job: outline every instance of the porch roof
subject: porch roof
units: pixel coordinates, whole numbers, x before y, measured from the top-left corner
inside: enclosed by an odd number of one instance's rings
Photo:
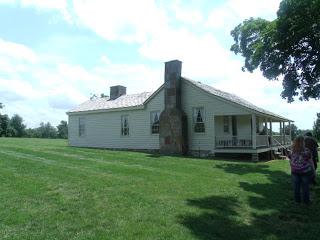
[[[291,122],[293,122],[293,121],[280,115],[276,114],[257,106],[242,98],[238,96],[237,95],[222,91],[205,84],[183,77],[184,80],[189,82],[195,86],[203,90],[208,93],[224,100],[226,100],[238,105],[239,105],[254,112],[270,117],[275,120],[283,120]]]

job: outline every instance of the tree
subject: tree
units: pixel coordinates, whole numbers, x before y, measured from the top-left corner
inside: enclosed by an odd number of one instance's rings
[[[103,93],[101,93],[100,96],[100,98],[109,98],[109,96]]]
[[[96,94],[91,94],[90,99],[90,100],[94,100],[98,98]]]
[[[32,129],[33,128],[29,128],[25,130],[25,136],[29,138],[33,138],[38,137],[36,133],[37,131],[37,129],[36,128]]]
[[[299,131],[296,125],[294,124],[290,124],[290,129],[288,124],[287,126],[286,124],[285,129],[285,134],[288,135],[289,135],[290,131],[291,128],[291,138],[292,140],[296,138],[296,136],[300,135],[299,134]]]
[[[44,123],[42,123],[44,122],[40,123],[40,127],[36,129],[35,137],[44,138],[56,138],[57,136],[57,131],[55,127],[50,124],[50,122]]]
[[[10,120],[10,125],[14,131],[11,131],[14,133],[13,137],[23,137],[25,134],[25,130],[26,126],[23,124],[23,120],[22,117],[17,114],[15,114]]]
[[[0,137],[3,136],[3,131],[5,131],[2,127],[2,116],[0,113]],[[2,103],[0,101],[0,109],[2,109],[4,107]]]
[[[68,136],[68,126],[67,121],[61,121],[59,125],[57,126],[58,132],[58,138],[62,138],[66,139]]]
[[[309,98],[320,99],[320,13],[320,0],[283,0],[280,4],[276,19],[272,21],[268,21],[260,18],[251,18],[241,23],[230,32],[235,42],[230,49],[236,54],[240,53],[245,59],[244,65],[242,69],[251,72],[256,69],[259,68],[267,79],[272,80],[277,80],[283,77],[283,89],[281,96],[289,102],[294,101],[294,96],[299,96],[299,100],[308,100]]]
[[[14,128],[9,124],[9,125],[6,131],[6,135],[4,136],[9,137],[17,137],[18,134],[17,133],[16,129]]]
[[[317,113],[317,118],[314,123],[313,128],[313,134],[315,138],[319,141],[320,141],[320,113]]]
[[[10,120],[11,119],[7,116],[9,115],[4,114],[6,115],[1,115],[0,113],[0,137],[2,136],[6,136],[8,135],[8,131]]]
[[[101,95],[93,94],[91,94],[90,99],[90,100],[94,100],[99,98],[100,95],[100,98],[109,98],[109,96],[103,93],[99,94]]]

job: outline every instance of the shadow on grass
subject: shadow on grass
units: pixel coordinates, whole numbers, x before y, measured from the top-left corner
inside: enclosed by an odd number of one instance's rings
[[[230,163],[216,166],[227,173],[239,175],[239,192],[228,193],[218,196],[212,196],[196,199],[188,199],[187,204],[200,210],[196,213],[179,216],[179,222],[190,230],[196,238],[205,240],[220,239],[279,239],[283,240],[288,239],[310,239],[314,240],[319,239],[320,227],[320,206],[318,198],[314,200],[313,206],[297,205],[292,201],[293,195],[291,186],[290,175],[280,170],[270,170],[267,165],[234,164]],[[318,187],[312,190],[313,195],[320,195],[320,188]],[[253,174],[258,174],[258,176],[248,178],[245,174]],[[264,175],[264,181],[259,180],[260,175]]]
[[[173,158],[180,159],[192,159],[206,161],[216,161],[231,162],[238,163],[236,162],[243,163],[250,163],[252,162],[251,158],[247,157],[248,158],[237,158],[235,157],[233,158],[225,156],[219,156],[221,157],[214,156],[216,157],[210,156],[206,157],[202,156],[190,155],[181,155],[171,154],[155,153],[151,153],[145,152],[147,157],[152,158],[175,157]]]

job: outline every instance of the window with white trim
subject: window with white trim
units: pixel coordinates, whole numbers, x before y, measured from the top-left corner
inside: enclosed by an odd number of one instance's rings
[[[79,132],[79,136],[84,136],[85,134],[85,118],[83,117],[79,117],[79,126],[78,130]]]
[[[198,108],[193,108],[193,118],[194,128],[194,132],[201,133],[205,132],[204,114],[204,108],[202,107],[196,107]]]
[[[229,116],[224,116],[223,119],[223,127],[224,133],[229,133]]]
[[[151,130],[151,134],[159,134],[159,130],[160,116],[160,111],[155,111],[150,113]]]
[[[129,126],[128,117],[127,115],[123,115],[122,117],[121,115],[121,135],[124,136],[129,136]]]

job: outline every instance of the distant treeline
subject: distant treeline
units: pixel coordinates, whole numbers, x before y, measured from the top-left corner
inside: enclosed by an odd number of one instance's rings
[[[41,122],[39,127],[35,128],[27,128],[25,124],[23,124],[23,118],[16,113],[11,119],[7,114],[0,114],[0,137],[19,137],[42,138],[61,138],[66,139],[68,136],[68,127],[66,121],[61,121],[59,125],[55,127],[50,124],[50,122],[45,123]]]

